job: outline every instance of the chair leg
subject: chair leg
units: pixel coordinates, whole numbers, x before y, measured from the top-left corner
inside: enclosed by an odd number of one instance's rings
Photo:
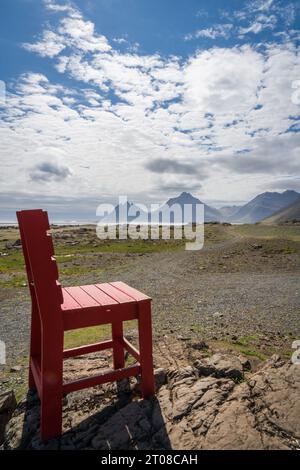
[[[43,339],[42,348],[41,371],[41,437],[44,441],[61,435],[62,427],[62,400],[63,396],[62,392],[63,378],[63,332],[62,334],[50,335],[52,334],[47,335],[47,340]]]
[[[140,302],[139,305],[138,321],[139,337],[140,360],[141,368],[141,389],[143,398],[147,398],[155,394],[155,387],[153,369],[152,344],[152,336],[151,313],[151,302]]]
[[[123,325],[122,321],[116,321],[112,323],[112,328],[113,350],[113,363],[114,369],[124,368],[125,365],[124,350],[123,346],[121,345],[119,341],[123,336]]]
[[[41,356],[41,324],[38,309],[37,303],[33,294],[32,295],[32,305],[31,326],[30,349],[30,358],[34,356]],[[29,364],[29,389],[36,390],[36,386],[33,375],[31,369],[31,364]]]

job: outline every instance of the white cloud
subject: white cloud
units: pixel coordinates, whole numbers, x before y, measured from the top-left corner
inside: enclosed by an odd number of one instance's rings
[[[195,33],[189,34],[185,36],[185,40],[190,40],[203,37],[204,38],[214,39],[222,37],[227,39],[230,35],[230,31],[232,30],[233,26],[232,24],[220,24],[209,28],[197,30]]]
[[[250,33],[252,33],[257,34],[266,29],[268,29],[272,30],[276,27],[277,21],[277,17],[274,15],[270,15],[268,16],[260,13],[250,25],[244,28],[243,27],[239,28],[239,31],[240,35],[244,35]]]
[[[40,56],[53,58],[53,57],[58,55],[66,46],[65,42],[62,40],[61,36],[50,30],[44,31],[40,41],[33,44],[28,43],[24,43],[23,46],[25,49],[31,52],[37,52]]]
[[[69,3],[62,4],[58,4],[53,0],[43,0],[46,8],[48,10],[56,13],[60,12],[61,13],[67,13],[71,16],[75,17],[80,15],[79,11],[75,8]]]
[[[201,197],[247,199],[272,174],[280,176],[286,167],[291,174],[299,170],[297,157],[300,144],[298,134],[286,132],[294,122],[289,117],[299,115],[299,107],[292,103],[292,81],[300,78],[300,63],[297,49],[290,41],[281,46],[272,44],[259,48],[248,45],[242,47],[214,48],[196,53],[185,62],[177,57],[164,58],[158,54],[148,55],[118,51],[111,46],[105,37],[96,32],[93,23],[65,9],[67,16],[58,19],[58,25],[52,31],[48,28],[30,50],[44,56],[51,57],[58,72],[78,82],[75,90],[49,81],[45,75],[29,73],[19,78],[15,91],[8,94],[6,114],[0,125],[0,150],[4,157],[0,181],[3,192],[10,193],[17,190],[33,194],[40,193],[42,183],[45,197],[65,197],[67,191],[69,196],[79,199],[83,196],[91,200],[100,196],[107,197],[119,194],[145,194],[149,197],[163,198],[162,191],[183,183],[182,178],[172,174],[159,174],[149,171],[149,161],[160,159],[176,162],[177,168],[195,165],[196,172],[183,182],[195,187],[202,185]],[[53,42],[51,56],[45,40],[50,31]]]

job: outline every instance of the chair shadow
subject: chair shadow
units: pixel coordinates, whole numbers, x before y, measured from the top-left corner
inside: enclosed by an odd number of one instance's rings
[[[129,383],[124,387],[124,380],[117,383],[117,392],[107,405],[101,406],[102,395],[97,394],[97,389],[93,389],[96,398],[93,407],[97,408],[97,404],[100,409],[72,427],[68,421],[70,412],[66,413],[65,406],[63,412],[65,425],[67,420],[68,430],[64,431],[60,437],[44,442],[40,440],[40,403],[37,393],[29,390],[26,397],[20,408],[19,412],[24,414],[24,418],[20,437],[13,449],[60,450],[92,449],[99,450],[171,450],[172,448],[159,402],[155,396],[146,400],[142,399],[136,400],[137,395],[130,390]],[[73,418],[81,409],[81,399],[75,401],[75,412],[71,411]],[[82,405],[86,410],[87,404]],[[89,398],[93,399],[92,392]]]

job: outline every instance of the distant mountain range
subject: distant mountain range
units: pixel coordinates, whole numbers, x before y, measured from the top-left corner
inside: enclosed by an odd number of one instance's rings
[[[246,223],[255,223],[260,221],[268,217],[293,203],[300,198],[300,193],[292,190],[288,190],[282,193],[274,192],[266,192],[261,194],[257,196],[252,200],[240,208],[235,212],[229,218],[231,222]]]
[[[290,206],[295,202],[300,200],[300,193],[292,190],[287,190],[283,193],[273,192],[267,192],[260,194],[243,206],[225,206],[217,209],[202,202],[191,194],[187,192],[183,192],[178,196],[170,199],[160,206],[160,210],[151,213],[152,221],[154,215],[160,223],[162,219],[162,214],[167,213],[172,205],[176,204],[183,208],[187,204],[192,206],[192,221],[196,221],[195,214],[195,208],[197,204],[204,204],[204,218],[205,222],[210,222],[214,221],[236,223],[257,223]],[[140,223],[146,223],[150,218],[150,213],[141,210],[138,206],[131,202],[127,202],[127,204],[117,205],[115,209],[115,214],[109,214],[101,220],[106,223],[117,221],[117,223],[125,223],[122,214],[129,213],[128,220],[131,223],[138,215]],[[171,224],[175,220],[171,218]]]
[[[191,204],[193,211],[192,218],[193,223],[196,219],[195,208],[197,204],[204,204],[204,221],[220,221],[220,212],[216,209],[204,203],[187,192],[183,192],[177,197],[175,197],[168,200],[165,205],[170,207],[176,203],[184,209],[184,205]]]
[[[298,198],[294,203],[283,209],[277,212],[271,216],[267,218],[262,221],[262,224],[280,224],[292,221],[299,221],[300,223],[300,199]]]

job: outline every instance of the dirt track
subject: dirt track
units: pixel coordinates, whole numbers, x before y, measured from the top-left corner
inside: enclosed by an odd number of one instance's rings
[[[247,348],[255,354],[256,349],[268,356],[274,352],[283,352],[290,353],[292,340],[300,336],[300,284],[299,280],[300,266],[300,257],[299,242],[282,240],[259,240],[248,238],[236,234],[229,239],[205,246],[202,251],[186,251],[182,248],[176,250],[147,253],[104,253],[92,254],[89,258],[79,255],[74,258],[75,270],[85,263],[92,261],[94,269],[79,276],[62,276],[64,285],[95,283],[118,279],[128,283],[152,296],[153,300],[153,330],[155,339],[170,334],[179,337],[201,338],[213,341],[222,342],[224,347],[229,346]],[[30,305],[27,287],[1,289],[1,335],[6,341],[9,365],[19,360],[22,355],[26,356],[29,336],[29,321]]]

